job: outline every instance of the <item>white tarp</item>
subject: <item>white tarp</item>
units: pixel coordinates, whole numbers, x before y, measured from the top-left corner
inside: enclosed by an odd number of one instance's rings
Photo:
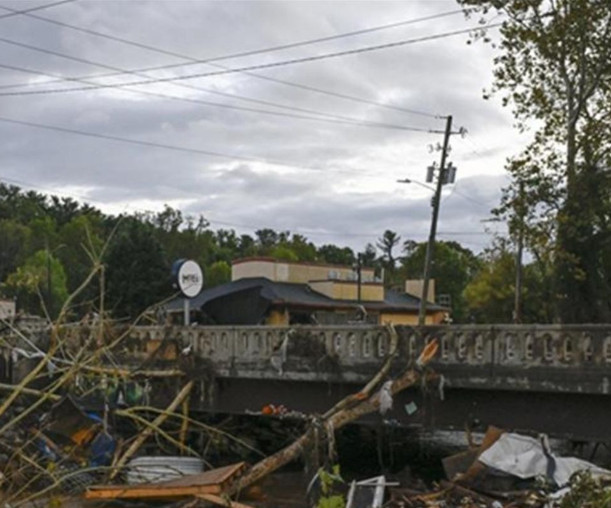
[[[579,471],[586,470],[590,471],[593,476],[611,476],[611,471],[600,468],[586,461],[572,457],[557,457],[548,452],[544,451],[541,441],[531,437],[515,434],[505,433],[489,448],[481,454],[478,460],[488,466],[508,474],[524,479],[551,475],[558,486],[566,485],[573,474]]]

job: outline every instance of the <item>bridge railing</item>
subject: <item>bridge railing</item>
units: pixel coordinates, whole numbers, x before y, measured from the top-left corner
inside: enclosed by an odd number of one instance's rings
[[[611,325],[449,325],[419,327],[399,326],[400,348],[397,364],[406,365],[415,360],[427,341],[437,338],[441,349],[432,367],[446,375],[449,386],[462,387],[579,391],[609,394],[611,375]],[[123,347],[133,358],[144,357],[152,351],[151,345],[172,338],[182,349],[189,346],[198,357],[209,360],[220,375],[229,376],[280,378],[293,375],[296,379],[311,380],[346,379],[358,382],[365,380],[377,369],[388,351],[389,337],[385,327],[366,325],[306,326],[284,327],[253,326],[215,327],[174,327],[140,326],[131,329]],[[84,332],[76,328],[68,332],[77,338]]]
[[[436,337],[441,345],[437,361],[441,364],[469,365],[583,367],[592,366],[611,367],[611,325],[575,325],[571,326],[549,325],[529,326],[525,325],[486,326],[480,325],[455,325],[457,326],[417,327],[401,326],[397,327],[404,356],[408,360],[415,359],[428,340]],[[375,362],[386,356],[389,340],[387,329],[377,326],[316,326],[276,327],[261,326],[211,327],[134,327],[130,334],[130,340],[141,343],[138,349],[145,350],[144,343],[170,336],[181,341],[183,345],[191,345],[196,354],[215,360],[242,359],[254,360],[267,358],[281,347],[286,338],[290,347],[291,337],[304,338],[323,347],[327,355],[337,357],[346,364],[362,362]]]

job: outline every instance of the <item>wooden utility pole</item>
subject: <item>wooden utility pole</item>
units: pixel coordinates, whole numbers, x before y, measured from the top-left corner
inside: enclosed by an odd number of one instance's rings
[[[362,298],[362,257],[360,252],[357,255],[356,267],[357,277],[357,298],[358,304],[361,304]]]
[[[516,209],[518,217],[518,236],[517,241],[516,264],[515,298],[514,303],[514,312],[513,319],[514,323],[518,324],[522,322],[522,296],[523,274],[522,260],[523,256],[524,230],[524,217],[525,213],[524,198],[524,183],[520,181],[518,201]]]
[[[425,324],[426,318],[426,311],[428,295],[428,289],[431,271],[431,264],[433,256],[440,202],[442,186],[445,180],[446,162],[448,151],[449,139],[451,134],[452,120],[451,114],[447,118],[441,157],[441,161],[436,188],[432,203],[433,209],[429,236],[426,253],[424,270],[423,283],[419,312],[418,324],[421,326]]]

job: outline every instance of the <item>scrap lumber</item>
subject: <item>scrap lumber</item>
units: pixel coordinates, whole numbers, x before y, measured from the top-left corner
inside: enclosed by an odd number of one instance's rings
[[[243,471],[246,466],[244,462],[234,464],[193,475],[185,476],[181,478],[164,482],[132,485],[113,485],[93,486],[88,488],[84,495],[84,499],[173,499],[197,496],[222,494],[235,477]]]
[[[472,464],[457,480],[462,484],[473,484],[479,476],[486,470],[486,466],[481,463],[477,460],[474,460]],[[476,459],[486,450],[492,446],[501,436],[505,432],[503,429],[493,426],[489,426],[485,434],[482,442],[478,450],[478,453]]]

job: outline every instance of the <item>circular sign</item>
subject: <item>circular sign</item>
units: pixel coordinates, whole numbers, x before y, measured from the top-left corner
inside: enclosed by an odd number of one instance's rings
[[[195,261],[189,260],[185,260],[179,265],[176,275],[176,282],[183,295],[188,298],[193,298],[199,294],[203,285],[203,274],[201,268]]]

